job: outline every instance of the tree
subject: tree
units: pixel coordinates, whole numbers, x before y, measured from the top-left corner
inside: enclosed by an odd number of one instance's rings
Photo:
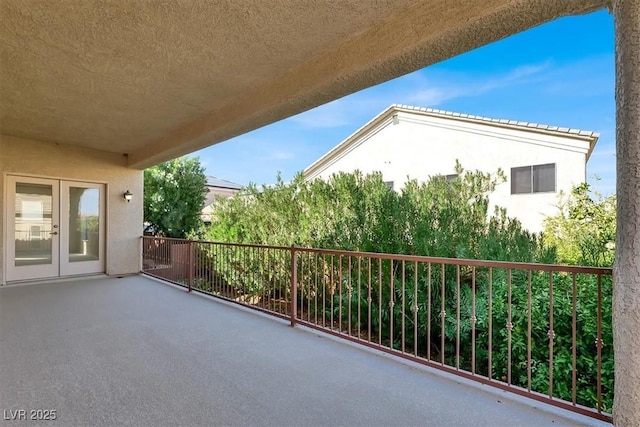
[[[206,177],[204,173],[204,169],[200,163],[199,158],[181,157],[144,170],[144,220],[148,225],[147,229],[152,228],[169,237],[184,238],[188,232],[200,229],[201,223],[200,214],[203,207],[206,194]]]
[[[574,188],[569,196],[561,194],[559,198],[558,212],[555,216],[546,218],[543,239],[548,246],[556,248],[558,259],[561,263],[609,267],[613,265],[615,250],[616,218],[616,201],[615,194],[605,197],[598,193],[591,191],[589,184],[580,184]]]

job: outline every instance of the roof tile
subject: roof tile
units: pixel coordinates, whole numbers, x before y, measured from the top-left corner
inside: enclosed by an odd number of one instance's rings
[[[439,115],[464,118],[493,123],[498,123],[537,129],[560,132],[579,135],[582,136],[599,137],[599,133],[591,131],[586,131],[578,129],[554,126],[529,122],[505,119],[501,119],[485,117],[456,112],[424,107],[412,106],[401,104],[392,104],[389,109],[393,108],[414,111],[420,111]]]

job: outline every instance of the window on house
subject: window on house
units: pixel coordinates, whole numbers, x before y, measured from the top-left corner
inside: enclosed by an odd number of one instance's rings
[[[450,182],[454,181],[458,178],[458,174],[447,174],[449,175],[445,175],[445,177],[444,177],[446,181]]]
[[[390,190],[394,190],[394,181],[385,181],[385,183],[388,189]]]
[[[522,194],[546,192],[555,192],[556,188],[556,167],[555,163],[547,164],[511,168],[511,194]]]

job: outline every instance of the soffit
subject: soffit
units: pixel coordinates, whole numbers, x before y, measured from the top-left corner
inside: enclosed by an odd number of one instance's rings
[[[129,154],[131,166],[144,167],[215,143],[421,67],[558,16],[589,11],[607,4],[599,0],[543,0],[529,1],[483,0],[380,0],[373,2],[357,0],[231,0],[147,1],[3,0],[0,4],[0,133]]]

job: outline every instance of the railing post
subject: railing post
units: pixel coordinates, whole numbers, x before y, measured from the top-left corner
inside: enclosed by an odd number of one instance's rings
[[[188,244],[188,259],[187,263],[188,273],[188,292],[192,292],[193,278],[193,272],[194,250],[193,241],[189,239]]]
[[[297,315],[297,252],[294,244],[291,247],[291,327],[295,327]]]
[[[141,256],[140,255],[139,268],[140,272],[144,272],[145,247],[145,240],[144,235],[142,235],[140,240],[139,249]]]

